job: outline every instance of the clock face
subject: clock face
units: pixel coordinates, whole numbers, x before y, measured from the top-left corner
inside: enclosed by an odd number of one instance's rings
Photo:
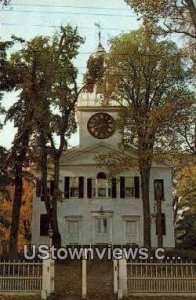
[[[97,113],[92,116],[91,117],[88,122],[87,125],[88,130],[91,135],[96,138],[101,139],[105,139],[110,137],[114,133],[115,129],[115,121],[109,114],[100,112],[101,113]]]

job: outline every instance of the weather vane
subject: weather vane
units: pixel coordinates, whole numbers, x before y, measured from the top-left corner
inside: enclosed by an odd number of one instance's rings
[[[98,34],[99,44],[101,44],[101,27],[100,22],[98,23],[94,23],[94,24],[99,30]]]

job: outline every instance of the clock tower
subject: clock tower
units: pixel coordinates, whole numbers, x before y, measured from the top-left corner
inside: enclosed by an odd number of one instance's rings
[[[107,105],[103,103],[103,96],[94,92],[92,93],[86,92],[81,94],[78,102],[77,109],[77,119],[79,127],[79,143],[82,148],[97,144],[101,142],[110,144],[112,146],[117,147],[121,142],[121,136],[117,124],[119,110],[120,108],[113,101],[108,101]]]
[[[79,139],[81,147],[87,147],[91,145],[100,143],[100,142],[109,144],[112,146],[116,147],[121,143],[121,138],[117,124],[118,114],[120,108],[117,103],[109,99],[107,88],[108,88],[107,83],[104,82],[105,60],[106,53],[102,45],[100,39],[99,41],[98,48],[89,58],[87,62],[87,71],[84,77],[85,91],[80,95],[77,107],[77,114],[79,129]]]

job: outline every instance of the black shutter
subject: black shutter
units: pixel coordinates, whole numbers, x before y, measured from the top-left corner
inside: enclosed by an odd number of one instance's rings
[[[139,176],[135,176],[134,178],[134,182],[135,194],[135,198],[140,198],[140,183]]]
[[[54,194],[54,180],[50,180],[50,196],[53,196]]]
[[[40,236],[48,236],[49,226],[49,218],[47,214],[41,214],[40,217]]]
[[[87,196],[88,198],[92,198],[92,178],[88,178],[87,181]]]
[[[162,235],[166,235],[166,226],[165,215],[163,212],[161,215],[161,227]],[[156,217],[156,236],[158,233],[157,227],[158,228],[157,222],[157,218]]]
[[[164,183],[163,179],[155,179],[154,182],[154,196],[155,200],[164,200]]]
[[[84,196],[84,177],[79,177],[79,198],[83,198]]]
[[[116,178],[112,178],[112,198],[116,198]]]
[[[120,177],[120,198],[125,198],[125,177]]]
[[[37,180],[36,185],[36,197],[41,197],[41,180]]]
[[[64,196],[65,198],[69,198],[69,189],[70,181],[70,177],[65,177],[64,180]]]

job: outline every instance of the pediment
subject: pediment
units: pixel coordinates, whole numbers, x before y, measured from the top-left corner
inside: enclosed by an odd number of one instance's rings
[[[79,147],[75,147],[75,148],[69,150],[66,154],[62,155],[60,164],[61,166],[66,165],[80,165],[97,164],[96,159],[94,158],[100,154],[105,154],[109,152],[118,151],[119,151],[118,148],[110,145],[109,144],[100,142],[98,144],[83,148]]]
[[[110,153],[115,152],[119,152],[119,154],[122,154],[122,151],[117,147],[104,142],[105,143],[101,142],[100,143],[86,147],[82,148],[80,147],[76,147],[69,150],[64,154],[62,155],[60,163],[60,166],[81,165],[97,165],[98,161],[97,163],[96,157],[102,154]],[[167,163],[163,161],[152,160],[152,168],[171,168],[171,166]],[[136,159],[136,154],[133,150],[131,156]],[[130,151],[129,153],[127,152],[130,156]]]

